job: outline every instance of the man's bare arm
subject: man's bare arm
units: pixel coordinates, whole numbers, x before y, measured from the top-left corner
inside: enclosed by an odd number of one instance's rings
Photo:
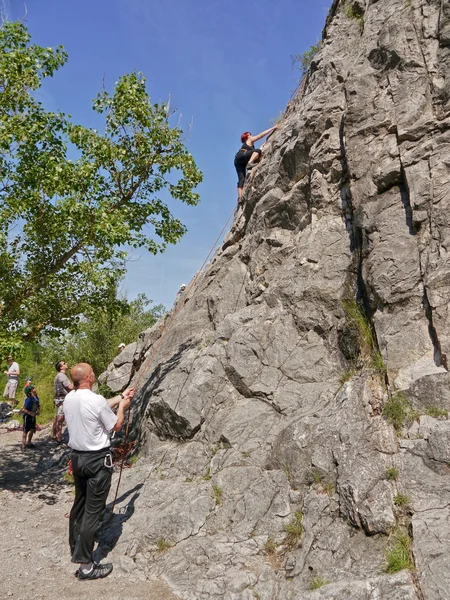
[[[130,400],[132,398],[135,392],[134,388],[129,388],[122,393],[107,400],[108,403],[111,409],[115,409],[118,406],[122,399],[127,398],[131,393],[131,397]]]

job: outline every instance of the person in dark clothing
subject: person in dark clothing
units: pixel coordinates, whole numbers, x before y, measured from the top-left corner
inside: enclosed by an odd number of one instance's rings
[[[30,385],[25,388],[26,397],[23,408],[22,407],[23,423],[22,450],[26,448],[34,448],[32,441],[32,437],[36,430],[36,415],[38,415],[40,411],[40,403],[35,386]]]
[[[242,147],[241,147],[235,156],[234,163],[238,177],[238,202],[240,202],[243,194],[243,189],[246,177],[247,171],[254,167],[259,161],[261,157],[261,150],[254,148],[254,143],[259,140],[268,135],[277,128],[277,124],[275,126],[254,136],[249,132],[244,132],[241,136]]]

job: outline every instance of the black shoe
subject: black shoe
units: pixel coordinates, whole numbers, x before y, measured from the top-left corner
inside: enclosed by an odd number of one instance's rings
[[[113,570],[113,565],[110,563],[106,563],[102,564],[94,564],[90,572],[84,574],[80,568],[77,572],[77,578],[80,580],[90,580],[104,578],[108,576]]]

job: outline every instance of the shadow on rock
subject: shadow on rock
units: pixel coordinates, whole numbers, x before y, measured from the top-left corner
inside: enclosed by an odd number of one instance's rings
[[[127,520],[131,518],[135,510],[134,505],[136,500],[140,495],[138,491],[144,486],[140,483],[117,499],[117,504],[119,504],[132,494],[131,498],[126,505],[119,508],[117,513],[113,513],[111,518],[112,502],[107,506],[105,512],[105,519],[97,537],[98,545],[94,553],[94,560],[100,561],[107,556],[109,552],[113,550],[122,534],[123,530],[123,525]]]

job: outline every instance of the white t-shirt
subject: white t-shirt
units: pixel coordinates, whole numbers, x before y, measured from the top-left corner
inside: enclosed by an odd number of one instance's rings
[[[15,372],[19,372],[19,366],[17,362],[14,362],[9,366],[8,371],[8,382],[18,382],[19,378],[19,376],[10,374],[10,373]]]
[[[117,417],[113,412],[104,397],[94,393],[88,389],[82,389],[80,390],[73,390],[68,393],[64,401],[64,414],[69,432],[69,447],[75,450],[84,451],[89,451],[100,450],[110,445],[110,433],[117,421]]]

